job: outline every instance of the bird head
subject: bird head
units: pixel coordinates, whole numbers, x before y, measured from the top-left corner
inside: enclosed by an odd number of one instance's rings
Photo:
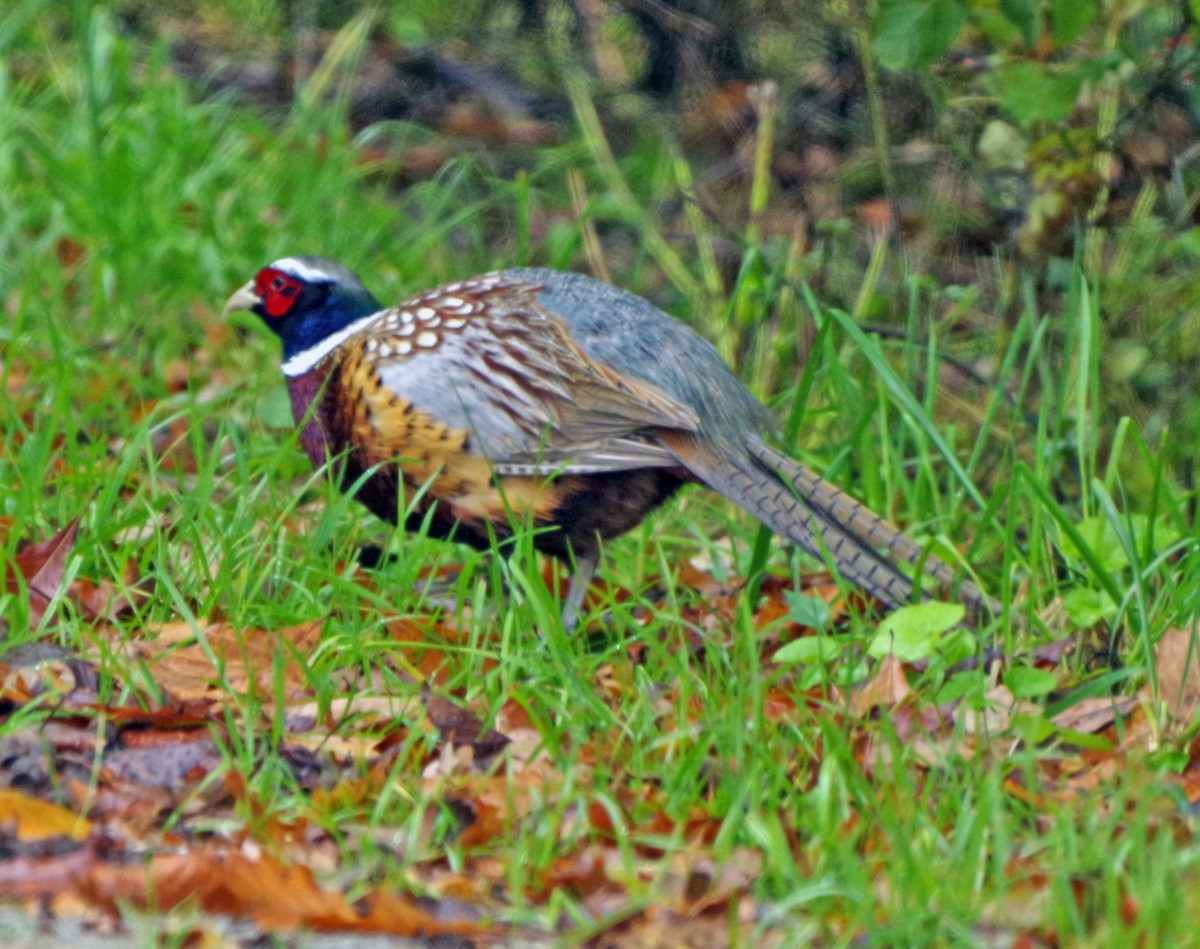
[[[315,346],[360,318],[380,310],[381,306],[352,271],[329,259],[305,255],[281,258],[260,270],[254,278],[230,297],[224,308],[224,314],[242,310],[254,313],[282,339],[285,361]]]

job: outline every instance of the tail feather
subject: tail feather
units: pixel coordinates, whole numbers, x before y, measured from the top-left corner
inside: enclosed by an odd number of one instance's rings
[[[898,562],[916,567],[948,590],[953,587],[957,576],[950,567],[885,520],[796,461],[753,439],[748,443],[749,456],[733,460],[713,448],[689,439],[687,443],[673,445],[684,464],[702,481],[814,556],[823,557],[826,551],[842,576],[893,608],[913,602],[914,581],[898,567]],[[983,616],[999,612],[997,603],[966,579],[957,585],[957,595],[971,613]],[[922,600],[930,597],[922,588]]]
[[[875,550],[883,551],[889,559],[901,561],[919,569],[938,583],[948,592],[952,589],[974,615],[1000,615],[1001,605],[969,580],[959,578],[951,567],[870,509],[820,477],[807,467],[760,442],[751,442],[750,447],[752,455],[787,484],[829,523],[835,524]]]
[[[951,585],[955,579],[954,570],[937,558],[930,555],[926,549],[861,503],[824,479],[805,466],[762,443],[750,444],[752,456],[786,483],[825,519],[839,525],[852,534],[889,555],[913,566],[922,566],[925,573],[944,585]]]

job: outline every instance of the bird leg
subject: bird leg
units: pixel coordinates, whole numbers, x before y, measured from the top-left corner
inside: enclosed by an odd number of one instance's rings
[[[598,552],[594,552],[576,556],[574,567],[569,583],[567,593],[562,605],[562,620],[564,628],[568,633],[573,631],[578,621],[584,598],[598,566]]]

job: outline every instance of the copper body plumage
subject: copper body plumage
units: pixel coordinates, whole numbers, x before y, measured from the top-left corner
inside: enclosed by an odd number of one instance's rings
[[[532,523],[535,547],[575,565],[563,612],[564,622],[574,624],[603,541],[629,530],[685,483],[700,483],[713,488],[813,555],[828,556],[844,577],[891,607],[914,600],[914,582],[900,564],[916,569],[978,614],[993,609],[988,597],[927,551],[852,498],[767,443],[773,420],[700,336],[642,299],[576,273],[534,269],[504,271],[434,288],[391,308],[383,308],[349,270],[324,258],[301,256],[277,260],[231,298],[226,308],[253,310],[283,339],[284,370],[303,447],[316,466],[340,458],[344,486],[379,517],[484,548],[511,535],[514,524]]]

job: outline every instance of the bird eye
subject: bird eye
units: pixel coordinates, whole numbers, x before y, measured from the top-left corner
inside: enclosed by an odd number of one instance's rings
[[[256,277],[255,291],[261,302],[262,312],[267,316],[274,318],[281,318],[286,316],[294,304],[304,286],[302,282],[286,274],[270,268],[263,268]]]

